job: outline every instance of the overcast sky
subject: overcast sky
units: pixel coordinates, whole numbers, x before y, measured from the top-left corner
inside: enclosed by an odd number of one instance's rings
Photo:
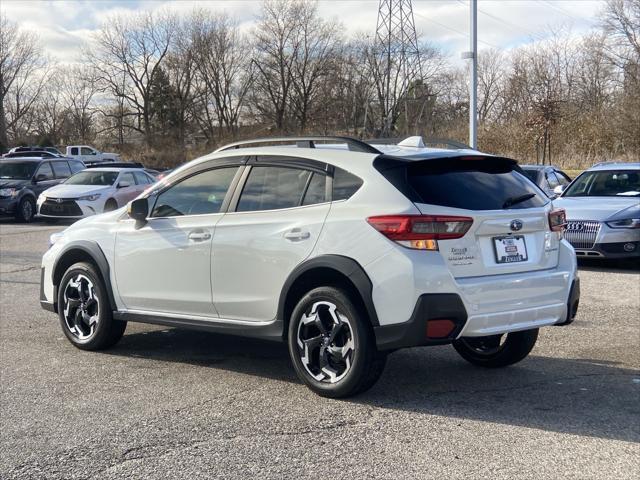
[[[260,12],[260,2],[251,0],[201,1],[124,0],[58,1],[0,0],[0,9],[12,20],[25,27],[37,30],[50,55],[63,62],[79,60],[81,47],[87,37],[114,13],[119,12],[168,8],[180,11],[189,11],[195,6],[228,12],[239,20],[243,28],[250,29]],[[603,0],[479,0],[478,39],[480,49],[494,47],[507,49],[529,42],[534,38],[543,38],[551,26],[570,25],[574,35],[581,35],[594,27],[597,23],[598,12],[603,8]],[[469,0],[413,0],[416,27],[419,36],[441,48],[454,59],[459,59],[461,52],[469,49]],[[320,0],[318,4],[320,16],[327,18],[334,18],[341,22],[349,34],[373,34],[375,30],[378,4],[378,0]]]

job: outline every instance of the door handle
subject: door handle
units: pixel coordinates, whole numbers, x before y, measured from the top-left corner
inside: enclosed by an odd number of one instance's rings
[[[208,232],[201,230],[194,230],[188,234],[188,239],[194,241],[203,241],[208,240],[211,238],[211,234]]]
[[[303,231],[299,228],[294,228],[284,234],[284,238],[291,241],[296,241],[308,239],[310,236],[310,232],[307,231]]]

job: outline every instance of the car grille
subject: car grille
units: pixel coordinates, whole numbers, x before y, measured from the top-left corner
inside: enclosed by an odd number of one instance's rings
[[[60,216],[82,216],[82,211],[76,202],[71,199],[48,199],[41,205],[39,213],[43,215]]]
[[[587,220],[569,220],[565,232],[565,237],[575,249],[592,249],[601,226],[600,222]]]

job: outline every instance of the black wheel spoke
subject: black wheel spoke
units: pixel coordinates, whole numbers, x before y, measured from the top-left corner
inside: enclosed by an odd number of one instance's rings
[[[333,343],[342,331],[345,325],[343,322],[338,322],[340,323],[335,324],[331,330],[329,340],[330,343]]]
[[[323,335],[318,335],[318,336],[307,339],[302,341],[303,343],[307,348],[310,353],[312,351],[323,343]]]

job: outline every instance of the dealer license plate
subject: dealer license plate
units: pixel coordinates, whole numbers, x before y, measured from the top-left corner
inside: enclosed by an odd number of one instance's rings
[[[493,240],[497,263],[509,263],[522,262],[528,259],[524,236],[520,235],[510,235],[508,236],[494,237]]]

